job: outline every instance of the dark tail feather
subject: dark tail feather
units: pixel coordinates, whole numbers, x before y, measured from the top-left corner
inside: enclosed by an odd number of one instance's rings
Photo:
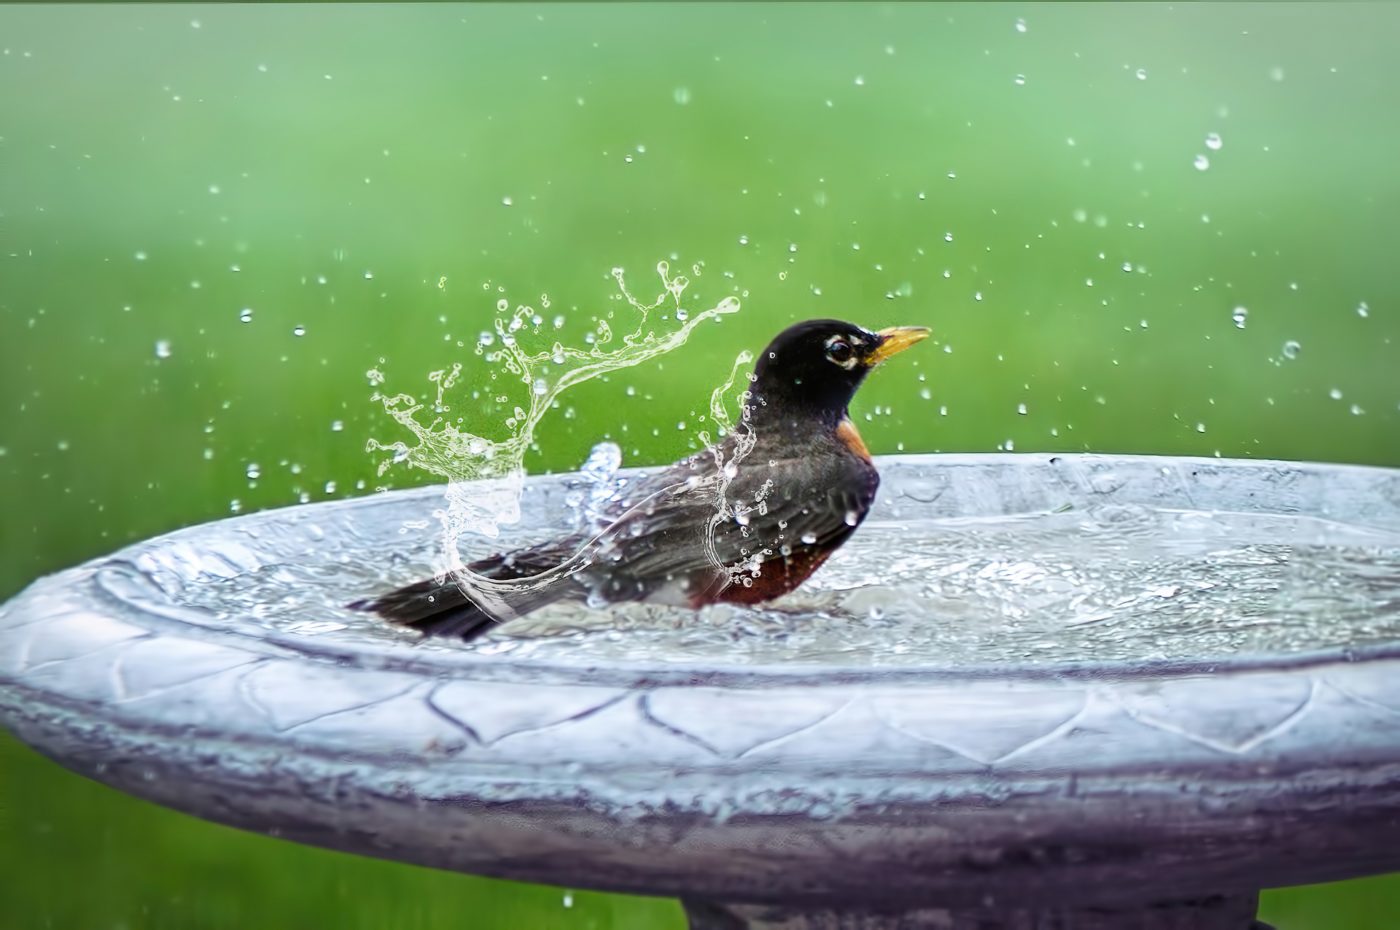
[[[469,641],[487,632],[496,624],[523,615],[557,600],[577,595],[578,585],[568,579],[556,579],[548,583],[524,583],[518,588],[499,594],[503,610],[500,616],[476,601],[450,577],[441,581],[429,579],[392,591],[377,598],[358,601],[346,606],[350,609],[377,613],[393,623],[415,629],[427,636],[457,637]],[[496,581],[524,580],[555,567],[569,557],[575,547],[573,541],[567,540],[559,544],[544,545],[475,562],[468,566],[472,572]]]
[[[483,634],[500,620],[471,600],[451,578],[442,581],[428,579],[393,591],[374,599],[358,601],[347,605],[350,609],[377,613],[392,623],[413,628],[428,636],[459,637],[466,642]]]
[[[577,596],[580,587],[569,578],[556,578],[548,583],[531,583],[530,579],[566,560],[573,547],[566,542],[563,546],[541,546],[474,562],[467,567],[475,573],[494,581],[522,581],[520,586],[491,592],[486,601],[490,608],[473,598],[452,578],[430,578],[378,597],[346,605],[353,611],[369,611],[401,626],[410,626],[427,636],[456,636],[465,641],[476,639],[493,626],[565,598]]]

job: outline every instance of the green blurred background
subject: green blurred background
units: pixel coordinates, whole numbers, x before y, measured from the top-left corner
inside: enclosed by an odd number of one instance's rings
[[[875,452],[1077,450],[1293,458],[1400,465],[1400,292],[1393,269],[1400,236],[1400,96],[1393,71],[1400,12],[1395,5],[573,5],[0,7],[0,593],[133,540],[231,513],[430,480],[399,469],[377,479],[365,440],[406,438],[371,400],[366,369],[381,367],[394,391],[426,392],[428,371],[466,361],[468,391],[483,370],[471,349],[502,295],[565,316],[562,337],[576,344],[600,313],[628,321],[608,274],[622,265],[637,292],[653,292],[656,260],[704,264],[686,299],[695,310],[737,293],[744,311],[698,331],[681,351],[574,390],[541,430],[532,470],[571,469],[600,437],[617,438],[631,464],[660,463],[692,447],[703,405],[740,348],[757,349],[786,322],[814,315],[933,326],[941,344],[883,372],[862,391],[855,415]],[[0,926],[12,928],[680,928],[676,905],[450,875],[297,847],[162,811],[66,773],[0,734]],[[1266,895],[1262,914],[1287,930],[1394,927],[1400,880],[1385,878]],[[475,429],[499,430],[500,411],[480,403]]]

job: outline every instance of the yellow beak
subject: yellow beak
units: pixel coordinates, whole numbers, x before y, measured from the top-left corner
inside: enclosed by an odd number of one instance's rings
[[[871,368],[892,356],[929,337],[931,332],[929,328],[916,326],[892,327],[880,330],[877,334],[882,340],[865,358],[865,364]]]

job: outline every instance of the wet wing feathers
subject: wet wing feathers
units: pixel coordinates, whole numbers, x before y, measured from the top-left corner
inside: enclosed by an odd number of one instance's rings
[[[754,462],[741,469],[733,481],[723,488],[714,469],[697,482],[644,483],[632,499],[639,500],[611,529],[599,547],[599,559],[608,572],[633,578],[662,580],[709,570],[737,566],[760,554],[777,555],[785,544],[795,551],[807,546],[829,547],[845,539],[865,515],[874,492],[873,472],[852,473],[860,464],[842,455],[818,455],[800,460],[781,460],[772,468]],[[767,480],[770,474],[782,474],[782,482]]]
[[[462,590],[455,579],[430,579],[350,607],[378,612],[395,622],[430,634],[474,638],[502,619],[528,612],[553,600],[599,594],[607,601],[686,598],[716,593],[730,583],[737,569],[763,570],[761,563],[810,550],[823,557],[854,531],[873,501],[878,479],[873,467],[842,448],[822,449],[802,458],[772,459],[760,444],[727,483],[710,453],[703,453],[661,471],[632,480],[606,512],[609,523],[595,535],[579,534],[475,561],[468,567],[488,583],[522,581],[520,586],[494,587],[487,602]],[[527,581],[567,564],[577,568],[540,584]]]

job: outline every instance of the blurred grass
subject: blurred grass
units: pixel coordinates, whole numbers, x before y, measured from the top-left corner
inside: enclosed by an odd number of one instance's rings
[[[627,318],[607,275],[617,265],[646,293],[657,259],[705,263],[688,294],[695,309],[739,293],[746,308],[667,358],[579,388],[544,426],[532,469],[573,468],[598,438],[617,438],[632,463],[664,462],[695,445],[696,415],[740,348],[755,350],[788,321],[815,315],[934,326],[940,345],[883,372],[863,390],[855,409],[873,451],[1079,450],[1295,458],[1400,465],[1400,295],[1392,268],[1400,224],[1392,52],[1400,14],[1392,5],[628,5],[0,7],[0,557],[0,597],[40,575],[158,532],[246,510],[424,481],[398,470],[378,479],[364,441],[401,438],[369,399],[365,370],[382,367],[392,390],[426,392],[428,370],[477,361],[469,350],[501,295],[566,316],[563,337],[577,342],[595,313]],[[674,905],[579,893],[566,909],[560,892],[326,854],[197,822],[76,779],[0,736],[0,925],[22,927],[679,927]],[[1288,930],[1390,927],[1400,893],[1393,878],[1270,894],[1264,914]],[[472,403],[482,430],[504,418],[494,403]]]

